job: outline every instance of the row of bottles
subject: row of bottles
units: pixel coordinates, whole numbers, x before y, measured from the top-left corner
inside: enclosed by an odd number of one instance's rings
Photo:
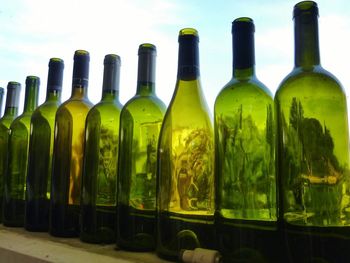
[[[201,87],[199,64],[198,31],[188,28],[180,30],[177,78],[174,94],[168,107],[155,95],[155,70],[156,48],[153,44],[140,44],[136,95],[123,106],[119,102],[119,78],[121,61],[117,55],[106,55],[104,62],[104,75],[101,101],[94,107],[87,97],[89,70],[89,53],[81,50],[75,52],[71,98],[60,105],[64,62],[56,58],[50,60],[46,102],[37,108],[39,78],[32,76],[27,77],[24,113],[16,118],[20,84],[15,82],[8,83],[5,113],[0,122],[0,212],[5,226],[23,226],[30,231],[48,231],[55,237],[79,237],[83,241],[93,243],[116,243],[120,248],[136,251],[156,250],[159,256],[173,261],[186,254],[183,250],[201,247],[220,250],[224,262],[348,262],[350,258],[350,189],[348,124],[345,93],[337,79],[321,67],[318,44],[318,5],[311,1],[304,1],[294,6],[295,60],[294,70],[281,82],[274,99],[268,88],[257,79],[255,72],[254,37],[255,27],[252,19],[245,17],[236,19],[232,25],[233,67],[232,79],[222,88],[215,101],[213,124]],[[3,92],[0,88],[0,103]]]

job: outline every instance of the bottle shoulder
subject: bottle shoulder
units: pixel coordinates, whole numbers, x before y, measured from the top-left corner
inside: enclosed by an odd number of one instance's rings
[[[316,66],[311,69],[307,70],[300,68],[295,68],[283,79],[276,92],[275,97],[279,98],[283,94],[288,93],[308,93],[313,94],[317,91],[318,94],[322,93],[326,93],[335,95],[336,93],[340,94],[345,95],[345,92],[341,84],[337,78],[331,73],[320,66]]]
[[[166,106],[165,105],[158,97],[154,96],[144,96],[136,95],[133,97],[126,103],[122,109],[122,114],[123,116],[123,112],[128,111],[131,115],[135,114],[139,115],[140,114],[147,114],[150,112],[157,114],[164,115],[166,110]]]
[[[18,129],[24,129],[29,130],[30,125],[31,113],[23,113],[15,119],[14,120],[11,124],[10,128],[12,131]]]
[[[63,111],[67,111],[72,112],[72,111],[81,113],[88,112],[93,106],[93,105],[90,101],[86,99],[84,100],[73,99],[69,99],[63,103],[58,107],[56,115]]]
[[[37,107],[33,113],[31,119],[40,117],[45,118],[51,118],[55,116],[57,110],[60,105],[60,103],[59,102],[47,101]]]
[[[221,100],[230,100],[234,99],[236,100],[247,97],[252,97],[257,98],[257,95],[260,99],[273,100],[273,96],[270,90],[260,81],[256,78],[252,78],[248,80],[243,80],[243,81],[232,78],[221,90],[217,96],[216,101]]]
[[[11,124],[15,118],[16,117],[12,115],[8,116],[4,115],[0,120],[0,125],[4,126],[7,129],[9,129]]]
[[[87,123],[91,121],[92,122],[93,122],[97,119],[101,121],[103,121],[103,119],[108,120],[108,122],[115,121],[113,120],[118,120],[119,122],[119,118],[121,113],[121,106],[118,104],[111,102],[105,102],[101,101],[91,108],[88,113],[87,118]]]

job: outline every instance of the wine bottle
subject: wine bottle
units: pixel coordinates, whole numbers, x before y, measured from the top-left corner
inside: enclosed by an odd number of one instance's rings
[[[4,90],[1,86],[0,89],[0,119],[2,115],[2,110],[3,100]]]
[[[3,223],[5,226],[20,227],[24,225],[26,180],[28,161],[28,152],[30,132],[30,121],[32,113],[36,108],[38,103],[38,99],[40,80],[37,76],[28,76],[26,79],[26,84],[24,108],[23,113],[14,120],[10,126],[8,145],[8,168],[4,182],[4,192]]]
[[[8,152],[8,145],[9,129],[12,122],[17,116],[18,112],[19,101],[19,97],[21,88],[21,84],[17,82],[12,81],[7,84],[7,91],[5,109],[4,114],[0,120],[0,224],[3,220],[3,203],[4,185],[5,175],[7,174]]]
[[[177,80],[174,94],[168,108],[162,125],[159,142],[158,181],[157,185],[158,231],[157,252],[160,257],[176,260],[182,249],[193,249],[197,247],[210,248],[215,247],[214,226],[214,139],[212,120],[201,88],[199,64],[199,50],[198,45],[199,39],[197,31],[191,28],[180,29],[179,38],[178,69]]]
[[[61,102],[61,95],[64,65],[63,59],[55,58],[50,58],[49,65],[46,99],[44,103],[37,108],[33,113],[31,119],[28,161],[28,170],[26,186],[25,211],[25,229],[31,231],[48,231],[51,178],[52,159],[54,135],[54,126],[56,111]]]
[[[89,61],[90,57],[88,52],[83,50],[77,50],[74,55],[73,77],[72,84],[72,93],[70,98],[58,107],[55,119],[55,130],[53,156],[53,162],[51,184],[49,227],[50,234],[54,236],[65,237],[75,237],[79,236],[79,221],[82,167],[84,148],[84,138],[85,122],[88,112],[93,105],[88,99],[87,94],[88,89],[89,67]]]
[[[253,20],[247,17],[242,17],[233,21],[232,26],[233,61],[233,75],[231,80],[225,85],[216,98],[214,109],[215,152],[216,156],[215,162],[216,180],[216,214],[218,247],[223,256],[224,261],[229,263],[231,259],[246,261],[263,260],[281,262],[277,260],[276,246],[279,244],[277,228],[276,182],[275,169],[275,142],[273,100],[272,95],[265,85],[258,80],[255,73],[254,34],[255,28]]]
[[[116,55],[111,54],[105,56],[104,63],[104,73],[102,95],[101,101],[92,108],[87,115],[85,135],[84,163],[82,179],[81,221],[80,234],[80,240],[93,243],[115,243],[116,206],[116,200],[118,149],[119,125],[119,119],[122,106],[119,100],[120,57]]]
[[[118,184],[118,209],[117,245],[122,248],[130,250],[141,251],[152,250],[155,248],[156,230],[156,168],[158,139],[161,125],[165,112],[166,108],[164,104],[155,94],[155,86],[156,48],[154,45],[146,43],[139,46],[138,55],[138,69],[137,88],[136,95],[127,102],[122,110],[120,122],[120,136]]]
[[[295,4],[294,13],[295,60],[294,68],[281,83],[275,96],[275,103],[277,123],[277,163],[279,180],[280,216],[283,220],[283,224],[288,258],[290,262],[348,262],[350,258],[350,202],[345,200],[350,200],[349,147],[347,109],[345,93],[339,81],[321,66],[320,61],[318,31],[318,5],[310,0]]]

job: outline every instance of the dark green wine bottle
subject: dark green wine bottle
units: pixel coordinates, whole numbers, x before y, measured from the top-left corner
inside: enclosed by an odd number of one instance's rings
[[[128,101],[122,110],[120,122],[120,136],[118,186],[118,209],[117,245],[125,249],[139,251],[154,250],[156,237],[156,170],[158,139],[161,126],[166,108],[163,102],[156,96],[155,91],[156,47],[151,44],[140,44],[138,52],[138,69],[137,88],[136,95]]]
[[[93,243],[115,243],[116,207],[116,195],[118,154],[119,120],[122,106],[119,101],[120,57],[116,55],[105,55],[104,64],[104,71],[102,95],[101,101],[92,108],[87,115],[85,133],[84,165],[82,179],[81,221],[80,232],[80,240]]]
[[[8,145],[8,167],[4,182],[4,201],[3,222],[5,226],[20,227],[24,225],[26,181],[28,162],[28,153],[30,133],[30,121],[32,113],[36,108],[38,103],[38,99],[40,80],[37,76],[28,76],[26,79],[26,84],[24,108],[24,112],[13,121],[10,127]]]
[[[214,123],[216,155],[215,165],[216,175],[216,215],[218,246],[225,262],[236,262],[240,260],[247,262],[260,259],[269,262],[280,262],[277,257],[278,252],[276,248],[279,244],[277,228],[276,180],[275,171],[275,139],[273,101],[272,95],[265,85],[258,80],[255,73],[254,35],[255,27],[252,19],[245,17],[234,20],[232,24],[233,60],[233,77],[222,89],[216,99],[214,110]]]
[[[63,75],[64,64],[63,60],[56,58],[51,58],[49,64],[46,99],[44,103],[37,108],[33,113],[31,119],[31,130],[29,143],[28,166],[28,170],[26,187],[25,212],[25,229],[31,231],[48,231],[48,225],[51,181],[52,161],[54,134],[54,126],[56,111],[61,102],[61,95]]]
[[[211,117],[201,87],[199,65],[198,33],[195,29],[187,28],[181,30],[179,36],[179,46],[178,69],[176,88],[163,122],[159,142],[158,180],[157,187],[158,229],[157,252],[159,256],[173,260],[177,259],[182,249],[193,249],[197,247],[213,248],[215,244],[214,225],[214,191],[215,187],[214,178],[214,137]]]
[[[0,118],[2,115],[2,110],[3,100],[4,90],[1,86],[0,89]]]
[[[286,256],[290,262],[350,262],[350,201],[349,142],[347,108],[345,93],[339,81],[330,73],[321,67],[320,62],[318,34],[318,8],[316,2],[306,1],[295,4],[294,11],[295,60],[294,69],[280,84],[275,97],[275,103],[277,118],[277,162],[281,205],[280,210],[280,217],[284,223],[284,231],[287,250]]]
[[[75,237],[79,236],[79,220],[80,206],[81,184],[81,177],[83,165],[84,141],[85,120],[89,110],[93,105],[87,98],[89,71],[89,63],[90,57],[88,52],[83,50],[76,50],[74,57],[73,75],[72,86],[72,96],[57,109],[55,121],[55,130],[52,173],[51,184],[49,227],[50,234],[54,236],[67,237]]]
[[[18,112],[19,100],[21,84],[13,81],[8,83],[7,88],[6,102],[5,107],[5,111],[3,116],[0,120],[0,224],[3,220],[3,205],[4,185],[5,175],[7,174],[8,152],[8,145],[9,129],[12,122],[17,116]]]

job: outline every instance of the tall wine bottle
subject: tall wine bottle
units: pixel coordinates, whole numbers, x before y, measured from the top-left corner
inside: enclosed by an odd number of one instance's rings
[[[10,127],[8,143],[8,167],[4,182],[4,193],[3,222],[5,226],[20,227],[24,225],[25,203],[25,198],[26,180],[28,164],[28,153],[30,133],[30,120],[33,112],[36,108],[38,103],[38,99],[40,80],[37,76],[28,76],[26,79],[26,84],[24,108],[24,112],[13,121]]]
[[[277,144],[278,158],[277,162],[281,205],[280,210],[280,216],[283,220],[287,252],[287,256],[291,262],[350,262],[350,202],[349,141],[346,96],[340,83],[333,75],[321,67],[319,51],[318,30],[318,8],[316,3],[311,1],[303,1],[294,6],[295,65],[291,73],[283,80],[278,89],[275,98],[275,103],[277,118]]]
[[[125,249],[140,251],[152,250],[155,248],[156,232],[156,168],[158,139],[162,121],[165,113],[166,108],[164,104],[155,94],[155,87],[156,47],[151,44],[140,44],[138,52],[138,74],[136,95],[128,101],[122,110],[120,122],[120,138],[118,184],[118,212],[117,245]]]
[[[0,117],[2,116],[2,112],[3,102],[4,90],[1,86],[0,89]]]
[[[8,154],[8,145],[9,129],[12,122],[17,116],[18,112],[19,101],[19,97],[21,88],[21,83],[10,81],[7,86],[7,91],[5,109],[3,117],[0,120],[0,224],[3,220],[3,205],[4,185],[5,175],[7,174]]]
[[[57,109],[55,120],[55,130],[52,173],[51,184],[49,227],[50,234],[54,236],[67,237],[75,237],[79,236],[79,218],[80,206],[81,184],[81,177],[83,165],[84,141],[85,120],[89,110],[94,105],[88,100],[87,93],[88,89],[89,63],[90,57],[88,52],[83,50],[77,50],[74,55],[74,60],[72,86],[72,93],[70,98]]]
[[[175,91],[163,121],[159,143],[158,181],[157,185],[158,231],[157,252],[159,256],[176,261],[181,249],[193,249],[197,247],[214,248],[214,191],[215,187],[214,180],[214,137],[211,117],[201,87],[199,65],[198,33],[195,29],[185,28],[180,31],[179,36],[178,70]]]
[[[87,116],[86,123],[85,138],[84,161],[82,180],[81,220],[80,235],[80,240],[93,243],[115,243],[116,207],[117,168],[118,158],[119,119],[122,106],[119,101],[120,57],[116,55],[105,55],[104,64],[104,71],[102,95],[101,101],[90,110]]]
[[[51,182],[52,161],[54,134],[54,126],[56,111],[61,102],[61,95],[63,75],[64,64],[63,60],[56,58],[50,58],[49,65],[46,99],[44,103],[37,108],[33,113],[31,119],[31,127],[29,144],[28,165],[28,170],[26,186],[25,211],[25,229],[31,231],[48,231],[48,225]]]
[[[276,179],[275,172],[275,142],[273,100],[271,93],[264,84],[259,81],[255,74],[254,33],[255,29],[253,19],[242,17],[233,21],[232,25],[233,59],[233,77],[222,89],[216,99],[214,110],[214,124],[216,155],[215,165],[216,175],[216,214],[218,247],[222,254],[224,261],[228,262],[239,259],[247,262],[256,260],[268,260],[268,262],[280,262],[277,258],[276,248],[279,243],[277,232]]]

